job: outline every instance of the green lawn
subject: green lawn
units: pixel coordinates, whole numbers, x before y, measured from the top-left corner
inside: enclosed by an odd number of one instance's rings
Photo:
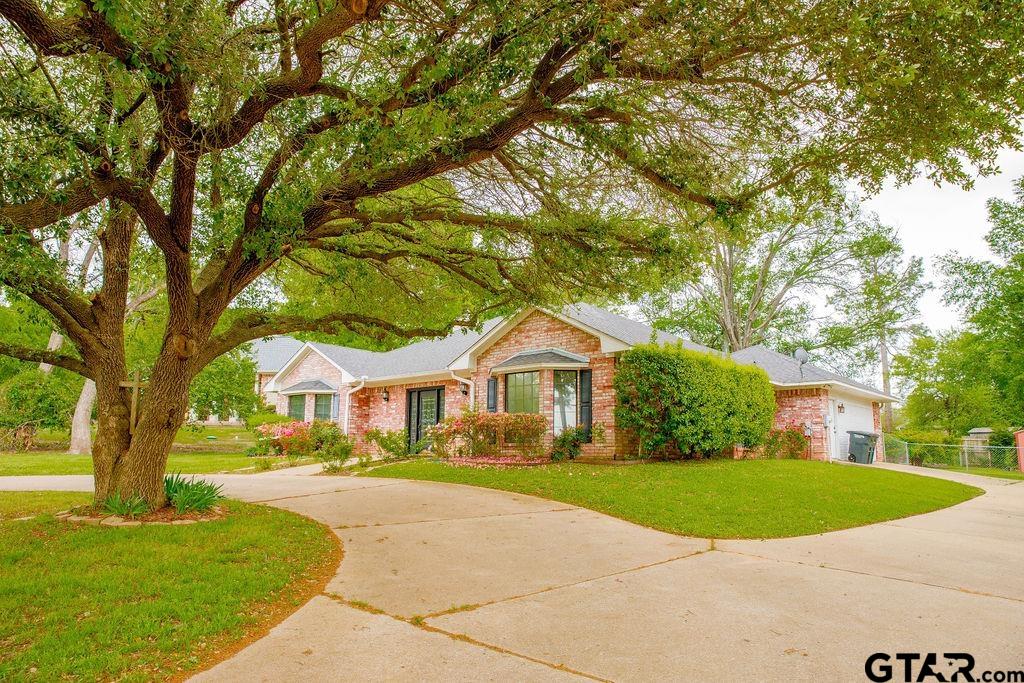
[[[1024,480],[1024,473],[1017,470],[1005,470],[997,468],[985,467],[972,467],[968,468],[957,466],[949,466],[941,469],[948,471],[953,471],[984,476],[1007,479]]]
[[[90,493],[81,492],[51,491],[32,491],[30,492],[5,492],[0,495],[0,521],[62,511],[74,506],[90,503],[93,497]]]
[[[72,455],[61,452],[32,451],[15,453],[0,453],[0,476],[21,475],[41,475],[92,474],[92,463],[90,455]],[[209,452],[205,453],[171,453],[168,460],[167,472],[196,473],[211,473],[232,471],[253,466],[253,459],[247,457],[242,453]]]
[[[190,451],[194,450],[207,451],[233,451],[240,452],[255,444],[256,434],[243,426],[213,425],[209,426],[184,426],[177,432],[172,450]],[[36,448],[58,451],[66,448],[70,438],[69,430],[40,429],[36,435]]]
[[[922,513],[962,502],[983,492],[979,489],[936,478],[836,464],[790,460],[746,461],[721,460],[617,466],[560,464],[514,469],[454,467],[433,461],[418,460],[377,468],[363,475],[461,483],[528,494],[574,504],[654,528],[678,534],[718,538],[771,538],[810,534],[857,526]]]
[[[338,561],[338,548],[329,531],[311,520],[280,510],[228,501],[229,516],[222,520],[188,526],[154,526],[115,528],[70,525],[45,515],[29,521],[0,522],[0,680],[160,680],[179,677],[217,658],[218,652],[274,623],[318,591]],[[36,503],[30,493],[20,504],[24,510]],[[3,493],[2,501],[22,494]]]

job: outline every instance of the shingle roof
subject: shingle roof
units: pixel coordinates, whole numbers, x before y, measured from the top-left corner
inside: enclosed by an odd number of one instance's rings
[[[303,345],[302,341],[286,336],[274,336],[263,339],[258,339],[251,342],[252,352],[259,373],[275,373],[282,369],[285,365]]]
[[[648,325],[589,304],[576,304],[562,308],[562,315],[593,329],[632,345],[651,343],[652,339],[652,330],[655,334],[654,340],[658,343],[681,343],[687,349],[708,353],[719,353],[714,350],[664,331],[655,331]]]
[[[589,364],[589,358],[560,349],[537,349],[518,353],[492,367],[493,370],[507,369],[521,367],[571,363],[578,364]]]
[[[464,352],[484,334],[501,322],[501,318],[494,318],[484,323],[480,332],[469,330],[459,330],[442,339],[425,340],[387,352],[376,352],[320,343],[311,343],[315,348],[357,378],[365,377],[369,379],[397,376],[404,376],[443,370],[456,358]]]
[[[885,393],[871,386],[809,363],[804,363],[802,367],[799,361],[792,357],[778,352],[761,345],[757,345],[731,354],[732,359],[738,363],[760,367],[768,374],[770,380],[776,384],[819,383],[823,384],[836,382],[878,394],[885,395]]]
[[[311,380],[297,383],[281,390],[280,393],[284,394],[295,393],[332,393],[337,390],[321,380]]]
[[[503,321],[499,317],[484,323],[480,332],[469,330],[460,330],[442,339],[421,341],[389,352],[376,352],[316,342],[310,343],[314,348],[356,378],[379,379],[389,377],[402,377],[424,373],[444,371],[457,358],[465,352],[485,334]],[[720,354],[717,351],[666,332],[656,331],[647,325],[589,304],[578,304],[564,307],[561,312],[563,316],[577,323],[630,345],[649,343],[653,338],[659,343],[681,343],[685,348],[706,353]]]

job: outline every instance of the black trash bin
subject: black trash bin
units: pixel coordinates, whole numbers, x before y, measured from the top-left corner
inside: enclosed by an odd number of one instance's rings
[[[848,457],[848,461],[864,464],[868,464],[873,463],[874,459],[876,443],[878,438],[878,434],[872,432],[854,431],[848,431],[849,438]]]

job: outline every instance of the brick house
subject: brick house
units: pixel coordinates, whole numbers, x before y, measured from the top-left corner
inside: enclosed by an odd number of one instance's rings
[[[629,457],[636,452],[635,440],[616,429],[614,416],[615,396],[612,383],[618,356],[636,344],[678,342],[691,349],[711,353],[717,352],[592,305],[570,305],[557,312],[530,307],[509,318],[488,320],[479,331],[459,330],[443,339],[422,341],[388,352],[375,352],[314,342],[302,343],[286,337],[272,338],[255,350],[261,372],[260,391],[277,412],[302,420],[334,420],[362,447],[368,429],[403,430],[413,444],[434,424],[469,407],[492,412],[538,412],[548,419],[547,443],[568,426],[602,424],[605,439],[584,446],[583,455],[596,458]],[[789,381],[787,357],[757,346],[757,352],[736,360],[764,367],[775,385],[779,404],[776,426],[808,425],[812,433],[812,457],[825,459],[839,452],[835,428],[877,430],[877,425],[863,423],[864,409],[870,420],[878,414],[879,402],[892,399],[879,392],[811,365],[801,366],[809,381],[795,385]],[[298,347],[271,378],[258,357],[285,343]],[[843,402],[838,414],[851,417],[837,426],[831,400]]]

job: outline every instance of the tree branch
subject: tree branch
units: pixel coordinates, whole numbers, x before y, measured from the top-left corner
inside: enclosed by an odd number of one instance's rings
[[[20,360],[32,363],[43,363],[64,368],[90,379],[94,378],[94,374],[87,364],[78,358],[51,351],[32,349],[0,342],[0,354]]]

